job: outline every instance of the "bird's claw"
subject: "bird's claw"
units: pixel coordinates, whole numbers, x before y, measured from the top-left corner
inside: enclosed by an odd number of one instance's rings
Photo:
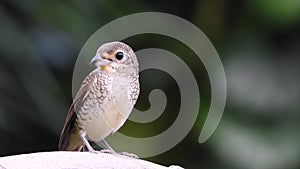
[[[132,158],[139,159],[139,157],[135,154],[126,152],[122,152],[117,154],[125,156]]]
[[[112,154],[116,154],[116,152],[112,150],[108,149],[105,149],[98,151],[102,153]]]
[[[102,153],[111,154],[115,154],[124,156],[132,158],[139,159],[139,158],[136,154],[125,152],[117,153],[113,150],[107,149],[102,149],[104,150],[96,151],[91,151],[89,152],[96,153]]]

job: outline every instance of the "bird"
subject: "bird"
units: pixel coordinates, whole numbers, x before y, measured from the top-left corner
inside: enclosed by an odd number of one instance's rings
[[[105,150],[115,152],[105,140],[106,137],[114,133],[124,124],[131,112],[138,98],[140,90],[139,77],[139,66],[136,54],[130,46],[122,42],[114,41],[100,45],[90,63],[96,67],[93,71],[88,74],[83,81],[70,107],[60,136],[58,148],[61,151],[82,151],[86,150],[92,152],[96,152],[90,143],[96,143],[101,146]]]

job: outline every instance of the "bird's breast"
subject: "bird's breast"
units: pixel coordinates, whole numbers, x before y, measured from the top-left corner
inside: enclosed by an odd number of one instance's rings
[[[130,94],[129,87],[130,83],[127,77],[108,77],[104,78],[99,76],[97,82],[91,86],[90,92],[87,96],[80,111],[78,112],[79,122],[84,130],[87,132],[87,136],[91,139],[89,140],[97,141],[101,140],[108,136],[111,133],[116,131],[124,124],[132,110],[133,106],[130,100]]]

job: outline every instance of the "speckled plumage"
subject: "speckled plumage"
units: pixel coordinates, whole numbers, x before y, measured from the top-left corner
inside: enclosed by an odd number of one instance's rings
[[[100,60],[106,59],[105,62],[110,62],[105,66],[96,63],[94,64],[98,67],[88,75],[84,80],[69,110],[65,124],[61,134],[59,145],[59,150],[81,150],[84,145],[79,135],[79,131],[83,131],[86,132],[87,139],[94,142],[101,141],[110,134],[116,132],[125,122],[131,112],[139,94],[139,87],[138,64],[136,56],[132,49],[127,45],[121,42],[111,42],[102,45],[98,49],[96,55],[101,55]],[[115,56],[117,52],[123,52],[124,56],[122,60],[118,60]]]

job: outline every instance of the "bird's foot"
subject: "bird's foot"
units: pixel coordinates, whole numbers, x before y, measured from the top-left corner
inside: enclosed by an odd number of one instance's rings
[[[136,154],[125,152],[117,153],[113,150],[107,149],[102,149],[104,150],[96,151],[97,153],[101,152],[99,153],[115,154],[124,156],[132,158],[139,159],[139,158]]]
[[[118,154],[113,150],[108,149],[104,149],[99,151],[102,153],[113,154]]]
[[[126,152],[122,152],[117,154],[125,156],[132,158],[139,159],[139,157],[135,154]]]

